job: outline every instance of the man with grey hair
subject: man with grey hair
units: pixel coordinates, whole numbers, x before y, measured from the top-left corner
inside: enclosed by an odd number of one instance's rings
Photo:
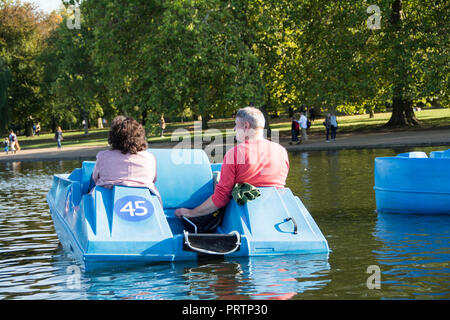
[[[202,223],[208,224],[213,219],[215,219],[214,212],[219,209],[226,206],[230,200],[233,187],[239,183],[248,183],[256,187],[271,187],[284,188],[289,169],[289,162],[286,149],[279,144],[268,140],[264,138],[264,130],[265,120],[263,114],[259,109],[252,107],[246,107],[239,110],[236,114],[235,125],[236,138],[238,145],[229,150],[225,155],[222,165],[220,179],[215,188],[214,194],[203,203],[194,209],[180,208],[175,211],[175,215],[180,218],[185,217],[197,224]]]
[[[265,126],[265,121],[264,116],[260,110],[254,107],[246,107],[241,109],[236,113],[236,117],[241,119],[241,120],[245,122],[249,122],[250,126],[253,128],[264,128]]]

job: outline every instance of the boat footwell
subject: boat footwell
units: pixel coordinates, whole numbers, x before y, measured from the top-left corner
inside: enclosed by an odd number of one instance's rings
[[[238,251],[241,245],[241,239],[240,235],[236,230],[228,234],[213,234],[209,233],[199,234],[193,234],[186,231],[185,230],[184,235],[183,250],[190,251],[194,251],[202,254],[213,255],[223,255],[230,254],[236,251]]]

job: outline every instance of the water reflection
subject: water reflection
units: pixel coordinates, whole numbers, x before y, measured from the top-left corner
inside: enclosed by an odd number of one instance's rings
[[[390,292],[388,296],[415,298],[448,298],[450,294],[449,288],[450,278],[450,216],[444,215],[442,216],[378,214],[375,236],[383,244],[380,249],[375,251],[382,271],[382,285],[388,287]]]
[[[300,156],[300,163],[303,173],[303,174],[301,177],[301,181],[305,186],[309,185],[311,181],[310,177],[310,173],[308,172],[309,164],[309,154],[307,153],[301,153]]]
[[[179,263],[155,265],[127,271],[111,273],[111,272],[84,274],[82,281],[89,299],[200,299],[204,300],[211,299],[235,300],[252,299],[272,299],[281,300],[290,299],[307,290],[318,290],[329,282],[328,275],[329,267],[327,255],[295,255],[297,256],[240,258],[235,260],[204,260]]]
[[[54,264],[54,256],[61,256],[62,252],[58,250],[59,242],[55,234],[53,225],[45,199],[46,194],[51,186],[52,176],[55,172],[70,172],[79,162],[68,161],[64,163],[52,162],[22,162],[0,163],[0,299],[9,299],[52,298],[61,297],[58,291],[65,286],[65,269],[58,264]]]
[[[298,255],[296,256],[264,257],[254,257],[233,261],[227,261],[226,263],[201,265],[190,269],[188,273],[190,285],[194,290],[202,292],[203,298],[207,296],[216,299],[272,299],[281,300],[290,299],[307,290],[321,289],[328,282],[327,275],[329,268],[327,255]],[[197,281],[202,279],[206,279],[209,275],[215,276],[208,281]]]

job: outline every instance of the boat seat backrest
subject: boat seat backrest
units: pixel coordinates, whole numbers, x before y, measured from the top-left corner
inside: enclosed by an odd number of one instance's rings
[[[396,156],[398,157],[415,158],[428,158],[427,154],[425,152],[419,151],[416,151],[414,152],[401,153]]]
[[[157,165],[157,179],[155,185],[161,196],[164,209],[171,209],[183,207],[188,208],[193,208],[201,204],[213,193],[214,187],[212,172],[209,160],[205,152],[200,149],[175,149],[149,149],[147,150],[155,156]]]
[[[95,161],[83,161],[82,166],[80,182],[81,188],[81,194],[87,194],[89,191],[95,184],[92,178],[92,176],[95,164]]]

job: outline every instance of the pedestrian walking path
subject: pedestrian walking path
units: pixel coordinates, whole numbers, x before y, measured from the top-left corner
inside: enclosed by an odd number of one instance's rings
[[[325,135],[310,136],[308,143],[297,145],[289,145],[287,139],[286,143],[280,142],[290,151],[332,150],[347,149],[364,149],[385,148],[408,147],[441,146],[450,146],[450,129],[423,130],[374,132],[370,133],[350,133],[338,134],[335,141],[325,142]]]
[[[438,129],[434,130],[393,131],[364,133],[338,133],[336,141],[326,142],[323,134],[317,134],[310,135],[308,143],[303,143],[299,145],[289,145],[289,139],[285,138],[280,139],[280,143],[289,151],[297,152],[308,151],[349,149],[362,149],[385,148],[437,146],[450,146],[450,129]],[[95,160],[96,153],[108,148],[104,146],[85,146],[83,147],[63,147],[60,151],[56,148],[23,149],[15,154],[6,155],[3,151],[0,155],[0,162],[15,161],[37,161],[60,160]],[[166,143],[150,143],[148,148],[173,148],[178,142],[168,142]]]
[[[85,160],[91,158],[95,160],[96,155],[99,151],[107,149],[107,147],[64,147],[59,150],[55,147],[49,148],[22,149],[15,154],[10,153],[7,155],[3,151],[0,155],[0,162],[13,161],[38,161],[61,160]]]

